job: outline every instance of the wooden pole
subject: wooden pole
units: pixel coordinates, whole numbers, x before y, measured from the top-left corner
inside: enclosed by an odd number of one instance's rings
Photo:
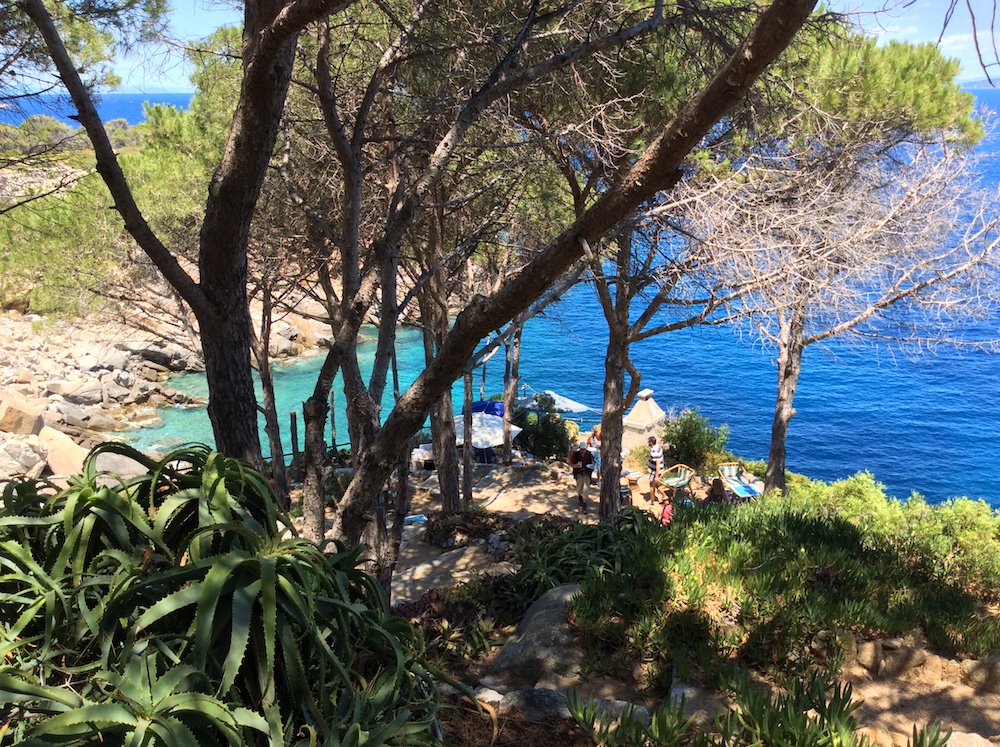
[[[301,482],[302,478],[301,471],[301,464],[297,424],[297,413],[294,411],[290,411],[290,429],[292,441],[292,473],[296,482]]]
[[[335,411],[335,393],[331,387],[329,398],[329,411],[331,434],[330,439],[330,443],[334,453],[334,462],[339,465],[339,450],[337,446],[336,414]]]

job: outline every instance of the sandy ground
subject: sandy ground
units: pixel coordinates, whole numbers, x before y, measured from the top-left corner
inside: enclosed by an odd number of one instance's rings
[[[911,736],[913,727],[941,721],[944,731],[978,734],[1000,745],[1000,696],[976,691],[958,682],[873,680],[864,669],[857,667],[845,671],[844,679],[852,684],[855,700],[863,703],[857,714],[862,726],[879,733],[878,743],[906,745],[901,735]],[[592,523],[597,521],[599,486],[591,487],[588,513],[581,513],[576,499],[574,483],[568,465],[498,468],[488,475],[485,467],[481,467],[474,500],[489,511],[518,516],[534,514],[553,514]],[[446,551],[418,540],[414,530],[401,550],[392,598],[416,598],[429,588],[448,585],[487,565],[486,553],[480,548]],[[661,506],[650,504],[648,480],[643,476],[631,484],[632,504],[659,515]],[[437,509],[437,499],[427,490],[416,490],[410,514],[426,513]],[[695,482],[692,487],[693,498],[701,499],[708,486]]]

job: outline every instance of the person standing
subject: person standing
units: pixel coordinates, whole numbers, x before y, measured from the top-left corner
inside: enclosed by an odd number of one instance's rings
[[[660,486],[660,479],[663,469],[663,453],[662,446],[658,444],[655,436],[650,436],[647,441],[650,451],[648,466],[650,490],[650,503],[655,503]]]
[[[580,442],[575,450],[570,453],[569,463],[572,468],[576,484],[576,491],[581,511],[586,513],[592,473],[594,466],[594,457],[587,447],[586,442]]]
[[[599,481],[601,470],[601,425],[596,425],[587,440],[587,447],[594,457],[594,468],[597,472]]]

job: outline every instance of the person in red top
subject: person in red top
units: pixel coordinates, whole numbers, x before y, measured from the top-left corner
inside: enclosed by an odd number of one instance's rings
[[[569,458],[569,463],[572,468],[576,484],[576,492],[582,513],[587,513],[587,506],[586,502],[589,494],[592,472],[594,468],[594,455],[589,451],[585,442],[580,442],[575,450],[571,451]]]
[[[665,526],[670,524],[672,520],[672,514],[673,510],[672,501],[669,495],[665,499],[661,515],[661,524]]]

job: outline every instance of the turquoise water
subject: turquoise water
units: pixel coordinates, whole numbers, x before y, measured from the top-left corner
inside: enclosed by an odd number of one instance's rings
[[[1000,450],[1000,356],[944,349],[912,361],[885,350],[852,347],[835,343],[807,348],[788,439],[788,468],[824,480],[840,479],[866,468],[895,496],[905,498],[916,490],[935,503],[957,495],[980,498],[1000,507],[1000,493],[993,464]],[[663,410],[697,408],[715,424],[729,424],[731,450],[745,458],[760,459],[767,455],[776,384],[774,352],[749,345],[727,330],[695,329],[662,336],[634,346],[633,357]],[[528,322],[522,346],[522,381],[536,391],[549,389],[600,409],[606,329],[592,288],[579,286],[545,317]],[[205,411],[170,408],[163,411],[164,428],[135,432],[139,446],[161,448],[183,441],[212,441]],[[299,410],[311,390],[322,359],[304,359],[278,368],[276,379],[283,426],[287,431],[288,411]],[[423,352],[417,331],[404,329],[399,336],[401,384],[406,387],[420,370]],[[503,364],[500,354],[487,365],[486,396],[501,391]],[[197,394],[205,394],[204,377],[178,376],[170,385]],[[1000,185],[1000,172],[994,162],[983,169],[984,183]],[[997,108],[1000,91],[975,91],[981,101]],[[346,441],[342,401],[338,401],[338,443]],[[980,332],[1000,337],[1000,319],[988,322]],[[995,140],[982,148],[996,154],[1000,147]],[[384,405],[387,412],[391,402],[391,386]]]
[[[934,502],[958,495],[985,498],[991,505],[1000,506],[991,463],[1000,450],[1000,359],[993,355],[945,353],[917,360],[900,359],[876,350],[835,346],[807,349],[788,442],[788,468],[824,480],[839,479],[866,468],[897,497],[905,498],[915,490]],[[642,369],[642,384],[655,390],[654,398],[665,409],[697,408],[715,424],[729,424],[731,450],[747,458],[766,458],[777,379],[772,354],[745,344],[724,330],[690,330],[671,334],[635,346],[634,359]],[[522,381],[537,391],[548,389],[600,409],[605,335],[600,329],[602,318],[592,289],[583,286],[569,293],[553,315],[528,323],[522,346]],[[161,449],[189,440],[212,442],[211,429],[204,409],[165,408],[162,412],[164,428],[135,431],[137,446]],[[290,410],[301,411],[301,403],[311,390],[322,358],[308,358],[278,367],[276,374],[280,411],[286,432]],[[410,384],[420,369],[422,349],[416,330],[403,330],[399,336],[401,386]],[[486,396],[501,392],[503,364],[499,356],[487,365]],[[203,375],[175,376],[170,385],[195,394],[206,394]],[[339,443],[345,442],[346,424],[340,384],[336,386]],[[585,426],[597,422],[597,413],[584,415]],[[384,402],[385,412],[391,405],[391,391]],[[477,372],[475,395],[479,396],[480,378]],[[461,391],[455,388],[456,403],[461,403]]]

